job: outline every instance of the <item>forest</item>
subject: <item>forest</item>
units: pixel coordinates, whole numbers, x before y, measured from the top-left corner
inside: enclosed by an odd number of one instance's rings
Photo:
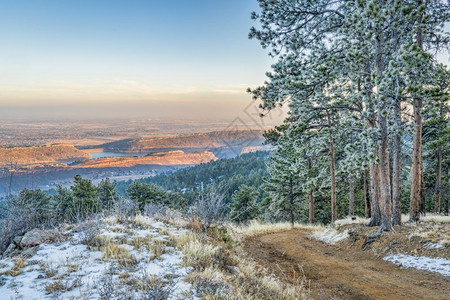
[[[309,222],[315,222],[315,198],[320,197],[330,198],[332,223],[342,214],[355,215],[355,195],[362,192],[365,205],[365,215],[371,218],[370,225],[379,227],[380,231],[393,231],[393,225],[401,225],[401,213],[409,211],[409,222],[417,222],[423,214],[430,211],[448,214],[449,165],[450,160],[449,97],[450,74],[448,68],[437,60],[437,53],[449,50],[449,33],[444,30],[444,24],[450,20],[448,3],[441,1],[259,1],[261,12],[251,15],[258,25],[250,30],[249,37],[255,39],[277,59],[265,83],[260,87],[248,90],[254,98],[262,101],[262,107],[266,112],[280,105],[289,105],[289,115],[284,123],[265,134],[267,140],[278,147],[271,157],[269,187],[274,205],[286,203],[292,212],[300,199],[308,199]],[[338,206],[338,194],[347,190],[348,211],[342,212]],[[296,217],[291,213],[291,221]]]

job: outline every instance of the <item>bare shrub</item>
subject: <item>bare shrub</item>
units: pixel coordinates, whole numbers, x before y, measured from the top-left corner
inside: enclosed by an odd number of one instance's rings
[[[173,279],[165,280],[159,277],[155,276],[150,276],[144,271],[142,276],[140,280],[143,285],[143,292],[142,299],[149,300],[164,300],[168,299],[174,291],[175,283]]]
[[[166,208],[163,204],[157,203],[146,203],[144,207],[144,215],[152,218],[155,217],[166,217]]]
[[[96,238],[100,233],[102,222],[98,219],[90,219],[85,221],[78,224],[77,229],[79,233],[81,243],[91,247],[95,246]]]
[[[137,204],[136,202],[126,198],[120,197],[114,202],[114,211],[117,216],[119,222],[122,223],[126,221],[131,218],[135,217],[136,213],[139,209]]]
[[[113,298],[116,289],[113,277],[115,271],[115,267],[114,263],[111,263],[108,269],[103,275],[100,280],[98,284],[98,290],[100,297],[100,299],[104,300],[108,300]]]
[[[213,190],[206,193],[202,195],[188,211],[188,214],[194,221],[196,217],[201,224],[203,230],[206,230],[216,223],[223,220],[226,212],[227,206],[223,195]]]

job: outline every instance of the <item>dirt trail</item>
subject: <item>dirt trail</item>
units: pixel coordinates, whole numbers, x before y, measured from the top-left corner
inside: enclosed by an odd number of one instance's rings
[[[356,248],[344,249],[307,238],[311,231],[303,229],[297,229],[288,231],[268,234],[247,238],[244,244],[244,248],[257,262],[288,282],[294,283],[301,273],[307,278],[310,282],[312,297],[316,299],[450,299],[450,278],[434,273],[412,269],[402,269],[373,255],[370,251],[363,251]]]

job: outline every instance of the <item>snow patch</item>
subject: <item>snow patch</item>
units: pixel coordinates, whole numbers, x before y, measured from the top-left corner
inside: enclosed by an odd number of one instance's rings
[[[80,243],[80,233],[68,232],[69,240],[61,243],[41,244],[36,254],[27,261],[22,273],[15,277],[8,275],[1,275],[4,284],[0,289],[0,299],[53,299],[57,297],[63,299],[100,299],[99,285],[101,285],[101,281],[114,265],[119,272],[127,272],[131,278],[140,278],[144,272],[150,276],[156,276],[160,278],[170,278],[175,287],[169,299],[185,299],[196,293],[192,286],[184,280],[192,268],[181,267],[183,253],[163,243],[164,252],[158,260],[146,247],[135,248],[132,243],[124,243],[124,236],[129,240],[138,237],[143,238],[148,242],[159,242],[167,240],[168,235],[162,235],[159,231],[164,231],[172,235],[179,235],[188,230],[173,227],[146,217],[141,217],[139,221],[148,225],[147,229],[133,227],[131,220],[127,226],[118,223],[111,226],[105,221],[99,234],[108,237],[121,248],[126,250],[138,260],[137,266],[122,267],[116,263],[112,264],[113,259],[105,259],[103,251],[94,250]],[[65,286],[72,286],[76,283],[77,287],[56,293],[49,293],[46,289],[49,285],[59,281]],[[12,259],[5,258],[0,260],[0,274],[9,270],[15,265]],[[117,288],[126,288],[120,281],[118,275],[113,275],[114,285],[122,284]],[[129,296],[133,298],[140,298],[140,291],[132,291]]]
[[[317,230],[312,233],[311,236],[313,238],[329,244],[334,244],[349,237],[348,230],[343,231],[345,232],[339,233],[336,229],[332,228],[328,228],[321,230]]]
[[[424,248],[429,249],[441,249],[445,247],[441,244],[429,242],[425,244],[424,243]]]
[[[444,276],[450,277],[450,260],[443,258],[434,258],[423,256],[406,255],[402,254],[395,255],[389,255],[383,258],[385,260],[406,268],[412,268],[434,272],[436,272]]]

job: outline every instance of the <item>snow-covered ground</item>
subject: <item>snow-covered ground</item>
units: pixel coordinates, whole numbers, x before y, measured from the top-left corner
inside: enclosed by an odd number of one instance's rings
[[[406,255],[402,254],[398,254],[394,255],[389,255],[383,258],[384,260],[392,262],[403,267],[409,268],[413,268],[435,272],[439,273],[444,276],[450,276],[450,260],[443,258],[434,258],[423,256]]]
[[[187,230],[174,228],[163,223],[143,218],[139,224],[111,224],[103,223],[99,232],[99,236],[102,243],[102,247],[90,247],[81,243],[82,237],[80,233],[69,231],[65,233],[68,237],[66,241],[58,243],[41,244],[36,254],[25,260],[17,258],[7,258],[0,260],[0,297],[0,299],[104,299],[109,295],[114,295],[114,299],[120,299],[122,294],[139,300],[142,296],[157,291],[170,293],[170,299],[190,299],[195,298],[195,292],[190,284],[184,280],[191,269],[181,266],[183,254],[168,244],[169,236],[177,236],[182,234]],[[9,272],[10,269],[19,270],[16,274]],[[145,285],[142,289],[135,287]]]

